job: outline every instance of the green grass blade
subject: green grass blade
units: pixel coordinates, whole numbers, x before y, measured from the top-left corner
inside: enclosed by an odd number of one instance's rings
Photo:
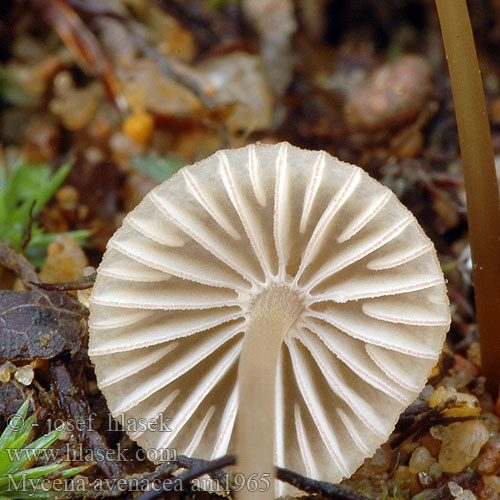
[[[72,166],[72,162],[68,162],[59,168],[44,184],[41,188],[37,195],[36,203],[33,210],[33,216],[38,215],[62,183],[68,174]]]
[[[40,455],[46,452],[48,447],[56,441],[62,432],[62,429],[58,430],[55,430],[39,438],[23,448],[19,450],[21,458],[16,461],[12,461],[12,462],[5,472],[7,474],[17,471],[27,463],[35,459]]]
[[[0,438],[0,451],[4,450],[9,443],[15,439],[18,431],[17,427],[24,428],[19,424],[25,420],[29,405],[30,401],[28,398],[21,406],[16,413],[10,419]]]
[[[54,464],[41,466],[19,471],[15,473],[11,474],[7,476],[0,477],[0,487],[2,487],[9,483],[9,481],[18,481],[23,478],[28,479],[35,478],[39,478],[43,477],[64,467],[67,463],[62,463],[58,464]]]

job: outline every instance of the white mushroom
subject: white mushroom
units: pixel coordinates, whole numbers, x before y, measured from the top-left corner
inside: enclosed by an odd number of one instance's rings
[[[439,354],[450,319],[443,278],[433,246],[409,211],[391,193],[359,168],[339,161],[324,152],[308,151],[283,143],[221,151],[194,165],[185,168],[147,195],[109,242],[91,298],[89,353],[95,365],[98,383],[115,417],[125,417],[124,421],[167,418],[172,432],[127,429],[131,437],[146,449],[175,449],[180,453],[208,459],[236,450],[239,471],[260,481],[277,464],[320,480],[338,481],[350,474],[388,438],[401,412],[420,392]]]

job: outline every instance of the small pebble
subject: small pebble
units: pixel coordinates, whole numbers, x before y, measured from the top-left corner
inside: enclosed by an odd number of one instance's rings
[[[482,478],[483,482],[488,486],[492,488],[498,493],[500,493],[500,477],[496,475],[483,475]]]
[[[500,428],[500,417],[497,415],[493,413],[483,413],[484,423],[490,432],[499,432]]]
[[[122,166],[125,166],[122,164],[128,164],[128,159],[129,157],[141,154],[142,150],[141,146],[130,139],[125,133],[121,132],[115,132],[111,137],[109,141],[109,145],[112,152],[112,157],[114,161]]]
[[[273,117],[273,94],[259,57],[248,53],[235,51],[229,54],[213,57],[205,61],[198,67],[214,90],[213,100],[218,105],[231,105],[232,109],[227,121],[229,127],[234,130],[262,130],[270,127]]]
[[[456,401],[456,407],[446,409],[442,412],[448,416],[457,416],[459,417],[475,415],[479,415],[481,408],[476,397],[470,394],[460,393],[454,389],[441,386],[429,397],[428,403],[431,408],[448,401]]]
[[[494,474],[500,467],[500,440],[491,437],[481,450],[481,452],[474,463],[474,470],[481,475]]]
[[[90,296],[92,291],[92,288],[93,287],[77,291],[77,297],[80,303],[89,308],[90,306]],[[95,272],[95,268],[91,266],[87,266],[83,269],[82,274],[84,276],[90,276]],[[91,387],[94,383],[97,389],[97,386],[95,382],[89,382],[88,391],[90,394],[94,394],[98,391],[92,392]]]
[[[477,498],[471,490],[464,490],[460,495],[455,498],[458,500],[477,500]]]
[[[437,439],[443,440],[442,446],[439,454],[438,461],[445,473],[457,473],[472,462],[478,455],[482,447],[487,441],[489,437],[489,433],[484,424],[480,421],[455,422],[446,427],[438,426],[431,428],[431,435]]]
[[[463,363],[469,366],[456,372],[454,376],[458,389],[464,388],[470,384],[479,373],[478,368],[474,365],[466,360],[464,360]]]
[[[457,497],[464,492],[462,487],[456,483],[452,481],[451,481],[447,483],[448,485],[449,490],[453,497]]]
[[[423,108],[433,91],[431,76],[431,69],[427,61],[421,57],[409,55],[402,57],[396,62],[383,65],[374,72],[360,89],[351,95],[344,107],[344,113],[347,124],[354,130],[373,131],[394,127],[415,118]],[[418,145],[411,149],[412,155],[418,149]]]
[[[432,486],[434,484],[435,480],[433,476],[426,472],[418,472],[417,477],[419,482],[424,488],[428,488]]]
[[[154,127],[154,120],[151,114],[145,111],[136,111],[123,122],[123,131],[131,140],[140,145],[146,146],[151,138]]]
[[[0,366],[0,382],[7,383],[10,381],[11,375],[15,370],[17,368],[13,364],[9,362],[6,362],[1,365]]]
[[[55,197],[59,205],[63,210],[72,211],[76,210],[78,205],[79,197],[78,191],[74,187],[69,185],[65,185],[58,190],[55,194]]]
[[[385,473],[391,465],[392,452],[390,446],[385,444],[378,448],[373,456],[366,459],[362,466],[358,470],[356,474],[357,478],[368,478]]]
[[[71,76],[66,72],[60,72],[54,80],[54,93],[55,95],[49,104],[50,111],[56,115],[59,116],[65,128],[72,131],[81,129],[85,127],[90,123],[98,108],[100,98],[102,93],[102,89],[99,83],[94,81],[84,88],[76,88]]]
[[[437,480],[441,479],[443,472],[442,468],[440,464],[436,462],[437,463],[432,464],[429,469],[429,474],[433,476],[433,478]]]
[[[484,485],[484,486],[480,488],[478,495],[480,500],[499,500],[500,498],[499,493],[493,488],[485,484]]]
[[[480,350],[480,346],[479,342],[472,342],[467,351],[467,359],[476,365],[479,366],[481,365]]]
[[[416,474],[420,472],[427,472],[432,464],[435,463],[435,459],[433,459],[426,447],[420,446],[414,450],[410,458],[409,463],[409,468],[412,473]]]
[[[431,456],[436,458],[438,456],[441,446],[442,442],[434,438],[429,434],[426,434],[420,441],[421,445],[427,448]]]
[[[34,373],[33,369],[30,365],[26,365],[22,367],[21,367],[16,370],[15,375],[14,375],[17,381],[26,386],[29,386],[32,382],[34,378]]]
[[[447,376],[443,378],[439,384],[439,386],[445,387],[446,388],[450,388],[456,390],[457,388],[456,382],[454,378],[449,376]]]
[[[416,476],[410,472],[409,467],[401,465],[396,468],[392,477],[392,478],[396,484],[399,484],[402,490],[408,490],[411,496],[415,495],[421,491],[421,487],[417,480]]]
[[[431,385],[429,384],[424,387],[419,395],[419,398],[425,401],[432,395],[434,391],[434,387]]]
[[[83,269],[88,265],[87,257],[77,242],[70,236],[66,234],[59,234],[54,241],[48,246],[47,259],[40,273],[40,278],[47,283],[56,283],[75,280],[82,276]]]

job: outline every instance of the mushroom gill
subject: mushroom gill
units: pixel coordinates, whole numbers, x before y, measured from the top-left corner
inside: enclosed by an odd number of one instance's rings
[[[169,421],[169,429],[162,433],[153,428],[128,430],[130,436],[146,449],[162,451],[174,448],[176,452],[207,459],[236,450],[239,472],[258,481],[273,471],[273,463],[321,480],[338,481],[350,474],[388,438],[402,410],[418,395],[438,357],[450,319],[443,278],[433,246],[411,214],[392,193],[355,166],[341,162],[324,152],[308,151],[283,143],[275,145],[252,145],[239,149],[221,151],[194,165],[185,168],[151,192],[129,215],[109,242],[91,298],[89,355],[95,365],[97,380],[113,415],[124,420]],[[284,492],[276,481],[277,490],[258,494],[268,498]]]

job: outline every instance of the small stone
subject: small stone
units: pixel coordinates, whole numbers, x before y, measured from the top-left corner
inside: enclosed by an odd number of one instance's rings
[[[170,116],[180,116],[185,117],[200,112],[202,104],[199,98],[183,85],[174,81],[164,74],[155,62],[147,58],[137,58],[131,66],[121,66],[119,75],[123,88],[123,93],[130,107],[140,109],[147,109],[150,113]]]
[[[415,118],[423,108],[433,91],[431,68],[426,60],[418,56],[404,56],[394,63],[385,64],[375,71],[361,88],[351,95],[344,106],[344,113],[347,124],[354,130],[373,131],[394,127],[411,120]]]
[[[485,425],[480,421],[466,421],[453,423],[446,427],[438,426],[431,428],[431,435],[437,439],[443,440],[442,446],[439,454],[438,461],[445,473],[458,473],[466,466],[470,464],[478,455],[482,447],[487,441],[489,437],[489,433]]]
[[[151,138],[154,127],[154,120],[152,115],[148,112],[139,110],[134,113],[123,122],[123,132],[133,141],[138,144],[143,146],[147,145]]]
[[[33,369],[30,365],[26,365],[22,367],[21,367],[16,370],[15,375],[14,375],[17,381],[26,386],[29,386],[32,382],[34,378],[34,373]]]
[[[429,384],[424,387],[418,397],[424,401],[427,401],[429,397],[433,394],[434,390],[434,387]],[[438,373],[436,374],[439,374],[439,369],[438,365],[434,365],[436,366],[432,369],[436,368],[438,369]]]
[[[396,468],[394,472],[393,477],[395,484],[399,484],[402,490],[408,490],[411,496],[415,495],[421,491],[421,487],[417,480],[416,476],[410,472],[409,467],[401,465]]]
[[[442,442],[438,440],[433,437],[429,434],[426,434],[420,441],[421,445],[425,447],[429,452],[431,456],[436,458],[438,456],[441,446]]]
[[[500,417],[493,413],[483,413],[483,422],[491,433],[492,432],[498,433],[500,429]]]
[[[447,401],[455,401],[456,407],[444,409],[443,414],[450,416],[457,416],[459,417],[475,415],[479,415],[481,408],[476,397],[470,394],[460,393],[454,389],[441,386],[429,397],[428,403],[431,408],[446,402]]]
[[[9,362],[6,362],[1,365],[0,366],[0,382],[7,383],[10,381],[11,375],[15,370],[15,365]]]
[[[360,469],[356,473],[356,478],[368,478],[385,473],[388,469],[390,465],[392,456],[392,452],[390,446],[385,444],[379,447],[375,453],[371,458],[367,458]]]
[[[78,290],[77,293],[77,297],[79,301],[83,305],[88,308],[90,307],[90,296],[93,288],[86,288],[88,289]],[[95,268],[91,266],[86,266],[83,270],[82,276],[90,276],[95,272]],[[90,389],[88,388],[88,392],[91,393]],[[89,386],[90,388],[90,381]]]
[[[267,80],[259,57],[243,52],[234,52],[225,55],[212,57],[201,64],[199,68],[213,88],[215,93],[212,100],[218,105],[233,105],[232,110],[227,123],[232,130],[261,130],[269,128],[272,122],[273,114],[273,96],[271,88]]]
[[[480,489],[478,493],[479,499],[482,500],[499,500],[500,497],[498,492],[493,488],[485,484]]]
[[[454,376],[457,384],[457,388],[461,389],[467,387],[475,378],[479,372],[477,367],[471,363],[468,363],[469,366],[467,368],[459,370]],[[467,362],[467,360],[463,363]],[[476,372],[476,374],[473,373]]]
[[[410,458],[409,463],[409,468],[412,473],[416,474],[420,472],[428,472],[429,468],[435,461],[430,454],[426,447],[420,446],[414,450]]]
[[[458,500],[477,500],[477,498],[474,493],[470,490],[464,490],[460,495],[455,498]]]
[[[429,469],[429,474],[431,475],[437,480],[441,479],[443,472],[442,468],[440,464],[436,462],[437,463],[432,464]]]
[[[463,378],[463,385],[459,385],[459,387],[464,387],[469,384],[472,380],[480,374],[479,367],[475,363],[470,360],[463,357],[458,354],[454,354],[455,362],[453,369],[457,373],[453,378],[458,379]],[[459,373],[463,371],[467,373]]]
[[[500,493],[500,477],[496,475],[483,475],[482,478],[483,482],[488,486],[492,488],[498,493]]]
[[[125,133],[121,132],[115,132],[111,137],[109,141],[109,145],[112,152],[112,157],[114,161],[122,166],[127,165],[129,157],[141,154],[142,150],[141,146],[136,143],[129,138]]]
[[[417,477],[419,482],[424,488],[428,488],[432,486],[435,482],[435,478],[431,475],[429,473],[425,472],[421,471],[423,472],[418,472]]]
[[[411,500],[429,500],[433,498],[434,496],[435,489],[431,488],[426,488],[420,492],[415,495],[411,497]],[[399,496],[395,498],[400,498]],[[403,496],[402,498],[407,498]]]
[[[59,234],[54,241],[48,246],[47,259],[40,273],[40,278],[47,283],[56,283],[75,280],[82,276],[83,269],[88,265],[87,257],[77,242],[70,236],[66,234]]]
[[[446,388],[450,388],[456,390],[457,390],[456,382],[454,378],[449,376],[447,376],[443,378],[439,384],[439,386],[442,386]]]
[[[479,367],[481,364],[480,350],[480,346],[479,342],[472,342],[467,351],[467,359]]]
[[[408,439],[400,445],[399,450],[399,451],[405,455],[411,455],[415,449],[419,446],[419,443],[414,441],[410,439]]]
[[[65,185],[58,190],[55,194],[55,197],[61,209],[69,211],[73,211],[77,209],[79,198],[79,194],[76,188],[69,185]]]
[[[461,494],[462,494],[464,490],[463,489],[460,485],[452,481],[451,481],[447,483],[448,485],[449,490],[452,496],[456,498],[457,497]]]
[[[474,463],[474,468],[477,473],[481,475],[494,474],[500,467],[500,440],[491,437],[483,447],[481,452]]]
[[[50,111],[56,115],[59,116],[65,128],[72,131],[81,129],[85,127],[90,123],[98,108],[100,98],[102,93],[102,89],[99,83],[94,81],[84,88],[76,88],[71,76],[62,71],[54,80],[54,91],[55,95],[49,104]]]

